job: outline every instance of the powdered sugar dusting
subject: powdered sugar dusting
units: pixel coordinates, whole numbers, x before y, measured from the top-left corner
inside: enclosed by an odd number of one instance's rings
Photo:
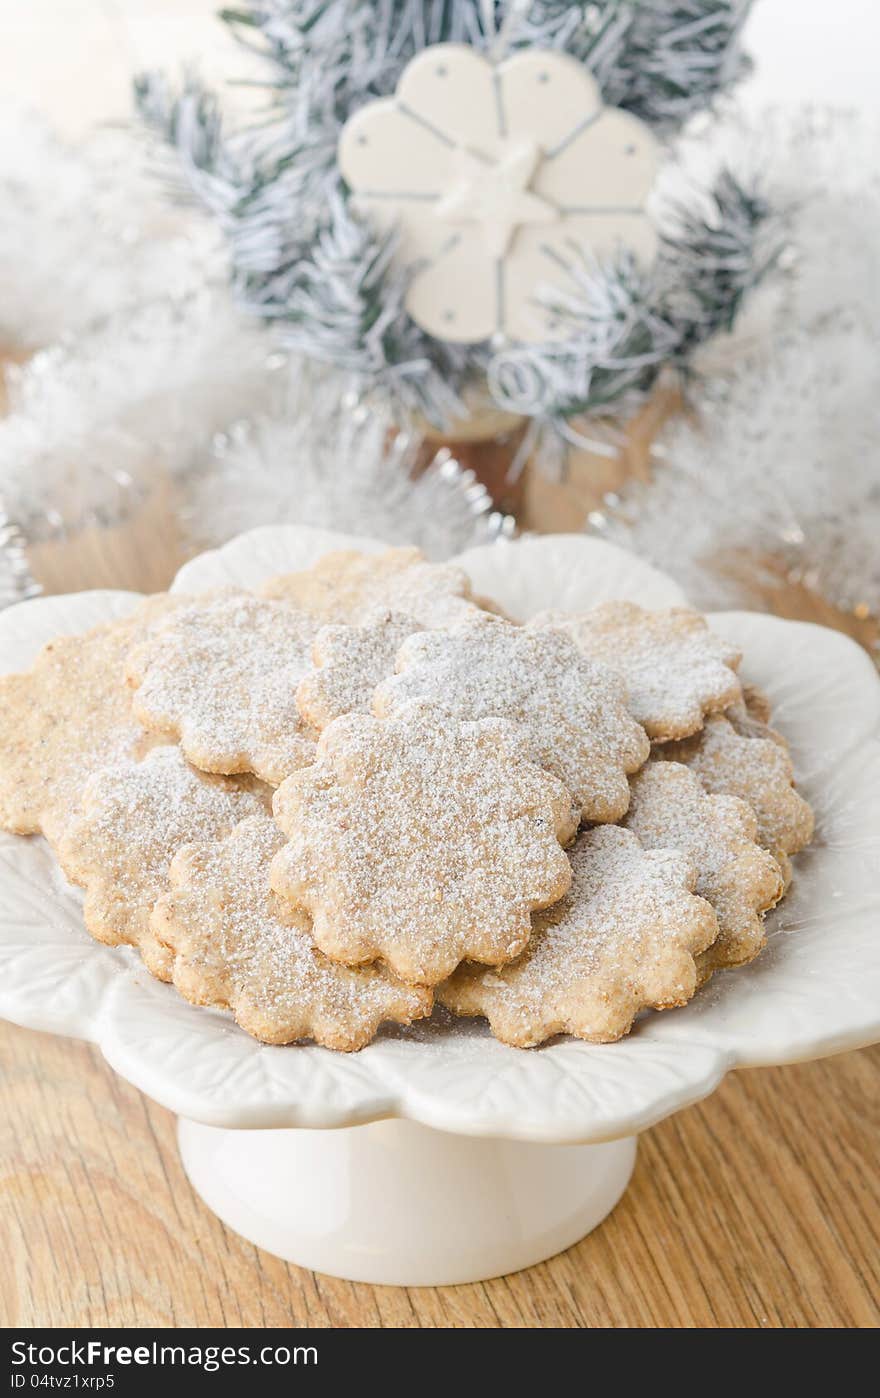
[[[621,675],[628,690],[630,710],[652,738],[661,740],[686,736],[700,728],[705,714],[721,710],[742,698],[742,689],[735,671],[740,659],[739,652],[709,630],[703,616],[686,609],[650,611],[628,602],[606,602],[587,613],[575,614],[548,611],[537,614],[530,625],[561,629],[572,637],[584,655],[608,665]]]
[[[221,773],[252,772],[275,786],[291,771],[313,760],[315,735],[301,719],[295,701],[297,685],[311,668],[311,644],[317,629],[314,619],[290,606],[233,590],[205,596],[177,613],[131,653],[127,666],[128,681],[137,687],[133,702],[134,713],[148,728],[178,738],[187,758],[202,770]]]
[[[752,809],[736,797],[707,794],[691,771],[679,763],[652,760],[632,781],[632,799],[625,823],[648,849],[676,849],[691,859],[697,870],[696,891],[713,905],[718,919],[718,940],[711,953],[711,965],[735,965],[749,960],[764,946],[763,914],[783,893],[783,880],[776,860],[756,843],[757,823]]]
[[[421,629],[415,620],[403,614],[385,611],[359,626],[334,625],[323,627],[318,633],[312,648],[312,658],[316,668],[301,681],[296,696],[298,708],[304,720],[319,732],[335,718],[353,712],[370,712],[373,692],[380,681],[392,674],[397,653],[406,638]]]
[[[446,630],[419,633],[405,642],[398,654],[396,675],[379,686],[374,697],[374,712],[381,716],[394,714],[415,701],[463,719],[498,717],[518,724],[534,760],[565,783],[585,820],[612,821],[623,815],[630,797],[626,777],[644,762],[650,749],[645,733],[627,712],[623,683],[608,669],[582,657],[573,641],[561,632],[516,626],[498,618],[480,617]]]
[[[132,716],[130,691],[125,686],[123,674],[124,657],[152,623],[180,604],[178,599],[160,595],[146,599],[129,617],[94,628],[80,635],[60,637],[45,646],[29,672],[0,677],[0,825],[17,833],[43,833],[55,845],[78,812],[84,786],[94,768],[145,752],[152,742]]]
[[[493,720],[464,724],[448,716],[438,723],[436,711],[411,710],[389,721],[356,714],[337,719],[321,734],[316,765],[292,775],[275,794],[275,816],[290,841],[272,862],[272,886],[281,896],[312,914],[314,940],[330,957],[353,964],[381,957],[403,980],[430,985],[447,976],[464,956],[496,965],[520,953],[528,937],[530,910],[554,902],[567,888],[571,873],[561,845],[574,831],[569,794],[558,781],[531,763],[516,728]]]
[[[656,756],[685,764],[696,775],[707,791],[739,797],[750,805],[757,817],[757,837],[761,844],[776,855],[786,856],[797,852],[809,842],[813,832],[813,814],[809,805],[794,788],[794,771],[788,751],[779,735],[763,736],[772,731],[750,718],[745,729],[750,736],[743,736],[725,716],[709,718],[702,732],[684,741],[660,746]]]
[[[405,1023],[430,1012],[432,997],[428,990],[402,985],[377,966],[352,969],[332,963],[315,948],[307,915],[281,920],[267,880],[270,862],[285,840],[272,818],[259,816],[244,820],[224,841],[187,847],[175,858],[171,872],[172,891],[157,906],[152,923],[156,932],[175,952],[174,981],[186,999],[231,1008],[240,1026],[267,1043],[288,1043],[305,1037],[334,1048],[355,1049],[368,1042],[385,1019]]]
[[[169,864],[176,850],[187,841],[223,836],[245,817],[266,810],[265,798],[247,780],[206,775],[191,768],[175,746],[156,747],[139,763],[128,759],[97,771],[85,785],[82,815],[71,824],[59,846],[59,858],[70,879],[86,888],[84,915],[87,927],[97,939],[111,944],[126,943],[140,947],[152,971],[165,977],[171,968],[153,945],[149,930],[149,913],[165,886]]]
[[[641,1008],[683,1004],[716,967],[747,962],[763,944],[763,913],[781,896],[793,854],[812,834],[812,812],[795,790],[787,746],[768,726],[769,705],[737,679],[738,655],[691,611],[647,612],[628,603],[607,603],[584,615],[546,613],[520,628],[475,606],[465,574],[406,550],[328,555],[308,571],[269,581],[262,596],[230,589],[194,597],[150,598],[129,618],[47,646],[29,673],[0,679],[0,819],[10,830],[47,832],[69,877],[86,887],[85,922],[98,940],[136,945],[148,967],[194,1003],[230,1007],[244,1029],[269,1044],[308,1038],[338,1049],[359,1048],[385,1019],[406,1024],[430,1011],[433,984],[444,1004],[463,1015],[487,1015],[497,1036],[524,1047],[563,1031],[601,1042],[622,1035]],[[584,834],[567,857],[578,820],[617,821],[631,802],[624,828],[608,824]],[[634,714],[659,738],[647,767],[650,743]]]
[[[632,833],[616,827],[601,827],[581,835],[570,854],[573,876],[570,890],[557,906],[534,915],[532,941],[517,961],[495,971],[464,965],[437,991],[441,1002],[461,1014],[486,1015],[496,1037],[518,1046],[533,1046],[560,1032],[599,1042],[617,1039],[627,1032],[637,1012],[647,1006],[662,1008],[686,1002],[694,994],[697,978],[694,957],[713,941],[718,927],[710,905],[691,894],[696,872],[687,856],[666,850],[647,852]]]
[[[310,570],[270,578],[260,590],[264,596],[284,599],[323,621],[356,624],[370,620],[376,613],[391,609],[409,615],[423,627],[442,626],[458,620],[476,610],[471,598],[470,583],[464,571],[451,564],[428,563],[416,548],[392,548],[380,554],[364,554],[350,549],[325,554]]]

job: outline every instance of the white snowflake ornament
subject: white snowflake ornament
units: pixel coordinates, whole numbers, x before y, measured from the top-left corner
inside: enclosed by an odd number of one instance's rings
[[[556,281],[577,250],[588,246],[600,258],[624,244],[645,262],[654,254],[655,234],[643,208],[658,168],[658,148],[649,127],[625,111],[603,107],[597,85],[581,62],[564,53],[529,49],[495,66],[467,45],[439,44],[423,49],[404,70],[395,95],[366,104],[348,120],[340,137],[338,156],[341,173],[355,195],[355,207],[378,227],[398,229],[401,259],[411,273],[406,309],[421,328],[440,339],[471,344],[499,334],[514,340],[542,342],[560,332],[551,312],[542,304],[538,293]]]

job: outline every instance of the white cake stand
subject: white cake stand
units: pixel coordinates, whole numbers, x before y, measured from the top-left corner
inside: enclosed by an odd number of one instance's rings
[[[474,1281],[526,1266],[565,1248],[598,1224],[622,1195],[632,1170],[637,1132],[710,1093],[730,1068],[799,1061],[873,1043],[880,1032],[880,685],[869,659],[837,632],[759,615],[730,613],[713,617],[715,628],[745,648],[747,677],[766,689],[792,748],[801,786],[817,811],[817,842],[798,859],[794,890],[768,922],[769,947],[753,967],[720,975],[684,1010],[645,1016],[627,1040],[603,1047],[562,1040],[530,1053],[502,1046],[477,1022],[443,1018],[384,1034],[360,1053],[344,1056],[314,1046],[264,1047],[244,1035],[225,1014],[196,1009],[147,975],[132,952],[93,943],[82,926],[79,896],[65,884],[43,840],[0,836],[0,1012],[19,1025],[91,1040],[120,1074],[180,1117],[179,1142],[187,1174],[205,1201],[234,1229],[265,1249],[299,1264],[355,1280],[413,1285]],[[582,607],[611,596],[661,606],[683,600],[676,585],[624,552],[585,538],[565,536],[493,544],[460,557],[476,587],[521,619],[542,607]],[[331,547],[382,545],[302,528],[256,530],[184,567],[175,590],[253,584],[273,571],[306,566]],[[27,601],[0,615],[0,662],[4,671],[25,668],[46,639],[124,614],[137,603],[133,594],[102,592]]]

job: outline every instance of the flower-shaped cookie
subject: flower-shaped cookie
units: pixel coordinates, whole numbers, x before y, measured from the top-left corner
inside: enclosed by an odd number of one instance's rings
[[[283,898],[312,916],[314,941],[331,959],[356,966],[380,957],[401,980],[428,985],[446,978],[464,957],[497,966],[519,954],[529,938],[531,910],[551,904],[566,891],[572,874],[562,845],[574,832],[570,799],[561,783],[531,763],[515,727],[492,720],[464,724],[436,711],[415,710],[385,721],[357,713],[338,719],[322,732],[315,765],[290,775],[275,795],[274,815],[290,841],[272,860],[271,886]]]
[[[473,344],[498,332],[522,341],[542,341],[559,334],[559,326],[538,296],[584,248],[604,257],[622,243],[647,260],[653,253],[656,237],[643,209],[658,167],[658,148],[648,127],[627,112],[603,107],[597,85],[584,66],[569,54],[532,49],[519,52],[496,66],[467,45],[443,44],[424,48],[405,69],[395,95],[364,105],[345,124],[338,148],[339,169],[356,196],[356,206],[376,227],[397,229],[399,260],[411,271],[406,308],[421,328],[444,340]]]
[[[59,858],[68,876],[85,889],[84,921],[95,939],[112,945],[127,944],[138,947],[148,968],[161,979],[170,979],[171,957],[150,931],[150,915],[158,897],[165,891],[169,865],[176,851],[190,841],[217,839],[229,833],[243,818],[267,811],[267,793],[253,779],[206,775],[189,766],[176,746],[155,747],[141,762],[127,760],[97,771],[85,786],[82,815],[69,826],[59,847]]]
[[[442,1003],[460,1015],[485,1015],[496,1037],[517,1047],[532,1047],[561,1032],[593,1042],[612,1042],[628,1032],[637,1013],[645,1007],[662,1009],[687,1003],[697,989],[696,957],[715,940],[718,925],[710,904],[692,893],[696,873],[688,857],[668,850],[646,851],[631,833],[617,827],[602,827],[582,834],[571,852],[573,875],[570,891],[559,904],[533,917],[533,937],[523,954],[511,965],[489,970],[464,964],[437,992]]]
[[[726,714],[744,736],[756,736],[771,737],[773,741],[785,742],[780,735],[769,727],[772,709],[769,697],[758,687],[743,681],[743,700],[731,706]]]
[[[724,716],[739,736],[745,738],[753,738],[770,741],[787,750],[789,746],[784,736],[771,726],[772,708],[768,697],[758,687],[743,682],[743,700],[731,705],[724,711]]]
[[[313,760],[315,736],[300,718],[295,701],[296,687],[311,667],[311,644],[318,627],[312,617],[286,604],[235,591],[207,594],[177,612],[130,652],[126,666],[127,681],[136,688],[132,704],[136,717],[150,730],[178,739],[187,758],[203,771],[230,774],[250,771],[275,786],[296,768]]]
[[[803,848],[812,837],[814,821],[812,809],[794,788],[794,774],[791,759],[784,741],[758,720],[748,717],[742,733],[727,716],[718,715],[709,718],[701,732],[681,741],[659,746],[656,755],[685,765],[694,772],[707,792],[738,797],[748,803],[757,817],[757,839],[777,858],[787,883],[790,878],[790,856]]]
[[[297,704],[303,719],[320,733],[333,719],[352,712],[370,712],[373,693],[380,681],[393,674],[396,655],[405,639],[422,628],[414,621],[401,613],[385,612],[360,625],[331,625],[320,629],[313,644],[312,655],[315,669],[305,676],[297,689]]]
[[[132,715],[131,696],[124,679],[124,660],[132,645],[142,639],[150,624],[181,604],[179,599],[159,595],[146,599],[131,615],[78,635],[59,637],[45,646],[28,672],[0,677],[0,827],[20,834],[42,833],[55,845],[79,810],[83,787],[95,768],[144,752],[157,740],[144,732]]]
[[[279,916],[278,900],[268,887],[268,866],[285,839],[269,815],[246,818],[222,841],[187,845],[176,854],[170,869],[171,891],[159,900],[151,917],[154,936],[171,949],[174,986],[191,1003],[229,1008],[242,1028],[265,1043],[282,1044],[308,1038],[333,1049],[354,1050],[371,1041],[383,1020],[406,1024],[431,1012],[432,994],[427,988],[402,985],[377,965],[352,969],[331,962],[315,948],[307,914]]]
[[[632,799],[625,823],[647,849],[674,850],[689,857],[697,871],[696,891],[712,905],[718,920],[718,938],[699,960],[703,977],[718,967],[740,965],[754,958],[764,945],[763,914],[783,896],[784,884],[778,863],[757,841],[757,820],[748,804],[733,796],[708,794],[691,771],[680,763],[652,760],[632,779]]]
[[[450,564],[429,563],[417,548],[399,547],[377,554],[367,554],[352,550],[335,551],[325,555],[308,570],[272,577],[260,589],[262,596],[283,600],[322,621],[354,624],[369,620],[378,612],[392,610],[406,614],[423,626],[443,626],[470,614],[475,610],[467,576],[463,570]]]
[[[652,611],[629,602],[608,601],[585,613],[571,614],[549,611],[537,614],[529,625],[567,631],[583,654],[618,671],[627,686],[629,709],[653,739],[660,741],[688,736],[701,727],[705,715],[725,708],[742,699],[742,686],[735,671],[741,657],[738,651],[709,629],[703,616],[686,608]]]
[[[397,674],[380,684],[373,698],[374,713],[390,716],[411,703],[425,704],[465,720],[492,717],[515,721],[521,728],[533,759],[565,783],[585,821],[616,821],[626,811],[629,799],[627,776],[641,766],[649,754],[649,739],[627,710],[625,686],[613,672],[581,655],[572,639],[560,631],[520,627],[494,617],[481,616],[447,630],[419,632],[405,641],[397,656]]]

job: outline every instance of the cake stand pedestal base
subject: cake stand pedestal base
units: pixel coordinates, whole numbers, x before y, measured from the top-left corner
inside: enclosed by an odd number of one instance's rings
[[[598,1225],[618,1202],[629,1181],[636,1155],[636,1137],[591,1146],[553,1145],[453,1135],[399,1119],[335,1130],[282,1129],[268,1130],[222,1129],[180,1119],[179,1144],[186,1173],[201,1198],[231,1228],[266,1251],[306,1268],[355,1281],[408,1286],[456,1284],[483,1280],[533,1265],[569,1247]]]

